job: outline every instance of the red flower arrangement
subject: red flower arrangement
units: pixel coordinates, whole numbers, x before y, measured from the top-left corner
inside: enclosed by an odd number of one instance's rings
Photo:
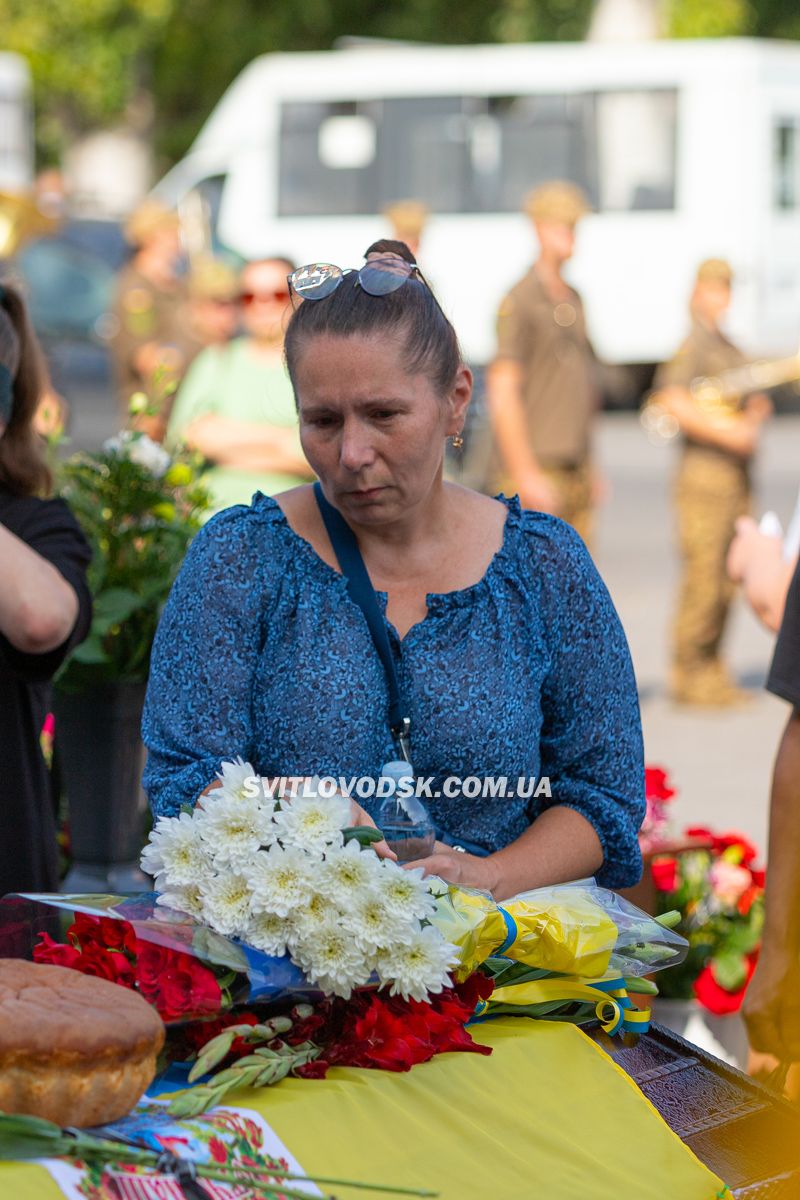
[[[223,1006],[223,990],[215,974],[194,956],[139,939],[129,922],[115,918],[100,917],[78,912],[67,933],[67,943],[58,943],[43,931],[33,951],[33,961],[67,967],[108,980],[138,991],[154,1006],[166,1022],[188,1017],[196,1018],[219,1013]]]
[[[705,1009],[720,1016],[739,1010],[757,960],[763,922],[764,870],[754,866],[759,851],[749,839],[735,830],[717,833],[704,826],[691,826],[684,831],[684,837],[698,843],[674,853],[657,854],[658,838],[649,847],[656,851],[649,866],[656,891],[656,915],[678,909],[682,918],[679,930],[691,944],[685,962],[660,976],[659,991],[664,998],[688,999],[694,996]],[[661,768],[647,770],[648,813],[651,795],[663,818],[663,805],[675,792]]]

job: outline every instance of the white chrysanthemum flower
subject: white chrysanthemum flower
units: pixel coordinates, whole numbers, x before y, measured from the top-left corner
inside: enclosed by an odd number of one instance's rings
[[[365,954],[371,955],[380,950],[385,950],[406,941],[419,930],[419,922],[415,919],[409,920],[404,916],[388,909],[380,892],[370,888],[354,898],[352,904],[343,917],[343,922]]]
[[[430,893],[428,883],[422,868],[405,869],[389,860],[382,860],[381,871],[373,876],[387,910],[407,920],[415,918],[421,920],[431,915],[436,909],[435,899]]]
[[[249,924],[251,917],[251,893],[249,883],[243,875],[227,872],[221,875],[200,880],[203,920],[219,933],[229,936],[243,935]]]
[[[278,839],[285,845],[299,847],[310,853],[324,853],[329,846],[342,844],[342,831],[350,822],[351,806],[348,798],[339,794],[326,798],[314,792],[303,793],[288,801],[284,800],[281,808],[274,816]]]
[[[222,785],[209,793],[213,797],[225,796],[241,800],[259,800],[263,805],[271,810],[274,804],[272,797],[263,780],[255,771],[251,764],[245,761],[239,756],[234,760],[223,762],[217,776]]]
[[[311,870],[318,867],[303,851],[295,847],[284,848],[276,844],[254,857],[245,872],[252,896],[252,906],[254,913],[272,913],[286,918],[296,909],[306,904],[312,888]]]
[[[319,867],[315,875],[315,885],[320,892],[341,908],[348,908],[361,893],[372,888],[376,872],[380,867],[380,861],[374,853],[362,852],[357,841],[353,839],[343,847],[330,847],[326,852],[325,860]]]
[[[292,911],[290,918],[291,930],[288,940],[290,954],[294,945],[298,941],[313,939],[318,929],[325,924],[332,911],[331,901],[318,892],[313,891],[308,893],[303,904]]]
[[[451,982],[449,971],[458,961],[458,953],[456,947],[446,941],[434,926],[426,926],[411,935],[408,940],[384,951],[379,951],[376,957],[376,966],[382,984],[391,983],[390,994],[423,1001],[431,994],[438,993]]]
[[[365,984],[372,973],[372,965],[357,945],[348,930],[342,926],[338,913],[331,912],[310,937],[297,939],[292,946],[292,957],[305,973],[310,981],[319,985],[326,994],[335,994],[345,999],[351,996],[353,988]]]
[[[202,917],[203,909],[202,898],[199,883],[177,888],[169,888],[159,894],[156,900],[156,904],[197,919]]]
[[[272,913],[261,913],[253,917],[244,934],[244,941],[270,955],[279,956],[286,954],[287,940],[291,931],[291,925],[287,920]]]
[[[205,846],[200,836],[199,828],[193,814],[182,813],[177,817],[159,817],[141,856],[141,866],[144,871],[154,876],[163,877],[161,881],[173,887],[191,885],[208,872],[210,863]]]
[[[258,853],[261,846],[274,840],[275,832],[271,811],[263,806],[259,800],[250,798],[237,799],[228,795],[216,796],[212,793],[203,799],[203,806],[197,810],[196,822],[202,839],[217,868],[229,866],[239,870],[249,864]]]

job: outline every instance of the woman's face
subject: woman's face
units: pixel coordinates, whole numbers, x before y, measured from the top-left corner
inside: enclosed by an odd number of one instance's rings
[[[472,373],[462,365],[449,395],[441,397],[425,373],[408,373],[404,363],[406,357],[402,339],[355,335],[347,338],[323,335],[305,341],[294,372],[303,449],[328,498],[349,519],[361,525],[390,524],[422,508],[441,477],[445,438],[461,431],[471,393]]]

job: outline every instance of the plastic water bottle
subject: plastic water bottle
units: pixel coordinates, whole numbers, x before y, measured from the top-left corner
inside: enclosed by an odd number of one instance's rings
[[[427,857],[433,852],[435,841],[434,826],[426,807],[413,793],[414,773],[410,763],[402,761],[392,761],[383,765],[378,795],[384,796],[376,813],[376,824],[383,833],[390,847],[397,854],[399,862],[408,862]]]

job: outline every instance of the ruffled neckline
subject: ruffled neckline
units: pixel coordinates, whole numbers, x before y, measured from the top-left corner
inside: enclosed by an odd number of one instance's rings
[[[483,593],[490,589],[495,576],[500,572],[505,561],[513,557],[510,544],[522,518],[522,510],[518,495],[507,497],[503,492],[494,497],[506,506],[507,514],[503,529],[502,543],[491,559],[482,577],[473,584],[461,589],[448,592],[426,594],[426,603],[429,613],[437,613],[473,604]],[[306,563],[320,575],[336,582],[341,589],[347,590],[347,581],[344,575],[324,561],[309,542],[292,528],[283,510],[274,498],[257,493],[253,500],[253,506],[257,508],[283,531],[284,535],[291,544],[300,550]],[[384,614],[388,601],[387,592],[375,590]]]

